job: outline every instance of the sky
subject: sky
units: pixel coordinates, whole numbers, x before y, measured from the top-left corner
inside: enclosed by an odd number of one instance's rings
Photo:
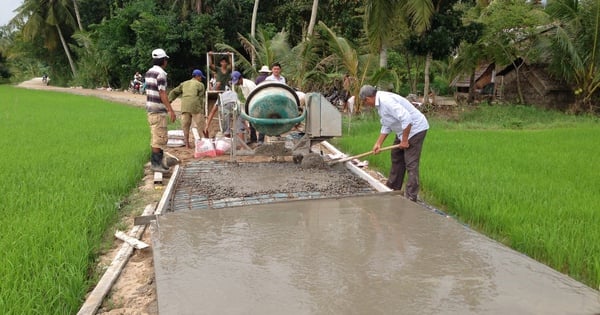
[[[2,0],[2,9],[0,9],[0,26],[6,25],[14,16],[15,14],[13,11],[23,3],[23,0]]]

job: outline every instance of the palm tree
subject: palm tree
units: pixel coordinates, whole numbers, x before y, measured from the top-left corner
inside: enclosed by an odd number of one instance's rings
[[[323,30],[324,38],[327,42],[330,55],[325,57],[320,63],[335,63],[338,67],[339,71],[347,74],[351,77],[355,79],[350,87],[351,95],[358,99],[359,90],[367,78],[367,73],[374,73],[375,77],[380,71],[375,71],[371,65],[375,65],[374,55],[368,55],[360,56],[355,48],[344,38],[339,36],[322,22],[318,23],[319,28]],[[360,112],[360,105],[357,101],[356,112]]]
[[[417,33],[423,32],[429,27],[432,14],[433,16],[434,9],[432,0],[368,0],[365,5],[365,28],[370,46],[374,48],[380,55],[379,67],[387,67],[387,49],[398,41],[398,35],[406,33],[400,31],[408,21]]]
[[[21,18],[26,21],[23,30],[24,37],[31,40],[38,36],[44,37],[45,45],[50,50],[54,49],[57,45],[56,39],[58,38],[63,48],[71,69],[73,76],[76,76],[76,68],[63,32],[63,27],[71,33],[75,27],[75,21],[71,12],[70,2],[67,0],[26,0],[17,10],[17,17]]]
[[[256,23],[258,11],[259,4],[259,0],[255,0],[253,10],[251,25],[251,31],[250,36],[251,38],[255,38],[256,34]],[[256,58],[253,52],[251,54],[251,64],[254,69],[256,66],[255,58]]]
[[[549,4],[547,12],[557,20],[555,35],[551,39],[551,50],[552,60],[550,69],[568,82],[574,82],[573,90],[577,100],[570,109],[574,112],[596,112],[600,106],[594,104],[594,96],[598,96],[600,89],[600,4],[594,0],[581,1],[571,0],[557,0]]]
[[[83,27],[80,14],[77,0],[72,0],[74,11],[76,18],[77,24],[79,28],[80,31],[83,32]]]

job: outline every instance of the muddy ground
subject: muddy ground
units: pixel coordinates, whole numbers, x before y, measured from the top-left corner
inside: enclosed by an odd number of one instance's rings
[[[152,247],[142,250],[135,250],[123,271],[97,314],[113,315],[158,314],[158,310],[153,262]],[[140,215],[146,205],[151,203],[158,204],[165,186],[155,186],[153,182],[153,174],[149,169],[149,164],[147,162],[145,176],[141,183],[123,203],[124,214],[122,220],[115,229],[129,231],[133,226],[134,217]],[[17,85],[20,87],[32,89],[49,90],[96,97],[133,106],[144,107],[145,96],[124,91],[101,89],[65,88],[44,85],[41,78],[35,78]],[[120,240],[114,240],[111,247],[104,252],[100,258],[96,270],[100,274],[107,269],[122,244]],[[168,152],[178,157],[184,165],[195,160],[193,150],[180,147],[167,149]],[[238,156],[238,162],[269,162],[272,158],[267,156]],[[385,179],[380,173],[364,169],[373,176],[384,183]],[[151,245],[151,236],[147,230],[141,240]],[[180,107],[178,100],[173,103],[174,110],[179,113]],[[227,155],[211,159],[225,161],[231,158]],[[346,183],[346,188],[358,186],[353,181]],[[107,233],[107,239],[112,238],[113,232]],[[300,167],[298,172],[303,172]],[[169,179],[165,177],[165,183]]]

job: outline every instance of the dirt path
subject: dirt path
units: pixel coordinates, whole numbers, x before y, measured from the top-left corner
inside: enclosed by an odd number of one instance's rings
[[[34,78],[34,79],[20,83],[17,87],[22,87],[30,89],[49,90],[89,96],[94,96],[111,101],[113,101],[141,107],[145,105],[145,95],[133,94],[127,91],[109,90],[103,88],[93,89],[86,89],[79,87],[73,87],[69,88],[57,87],[43,84],[42,78]],[[175,109],[179,110],[180,108]]]

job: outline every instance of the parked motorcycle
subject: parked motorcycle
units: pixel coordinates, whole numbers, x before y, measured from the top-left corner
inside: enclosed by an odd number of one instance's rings
[[[130,83],[129,90],[131,93],[136,94],[145,94],[145,83],[141,81],[133,80]]]

